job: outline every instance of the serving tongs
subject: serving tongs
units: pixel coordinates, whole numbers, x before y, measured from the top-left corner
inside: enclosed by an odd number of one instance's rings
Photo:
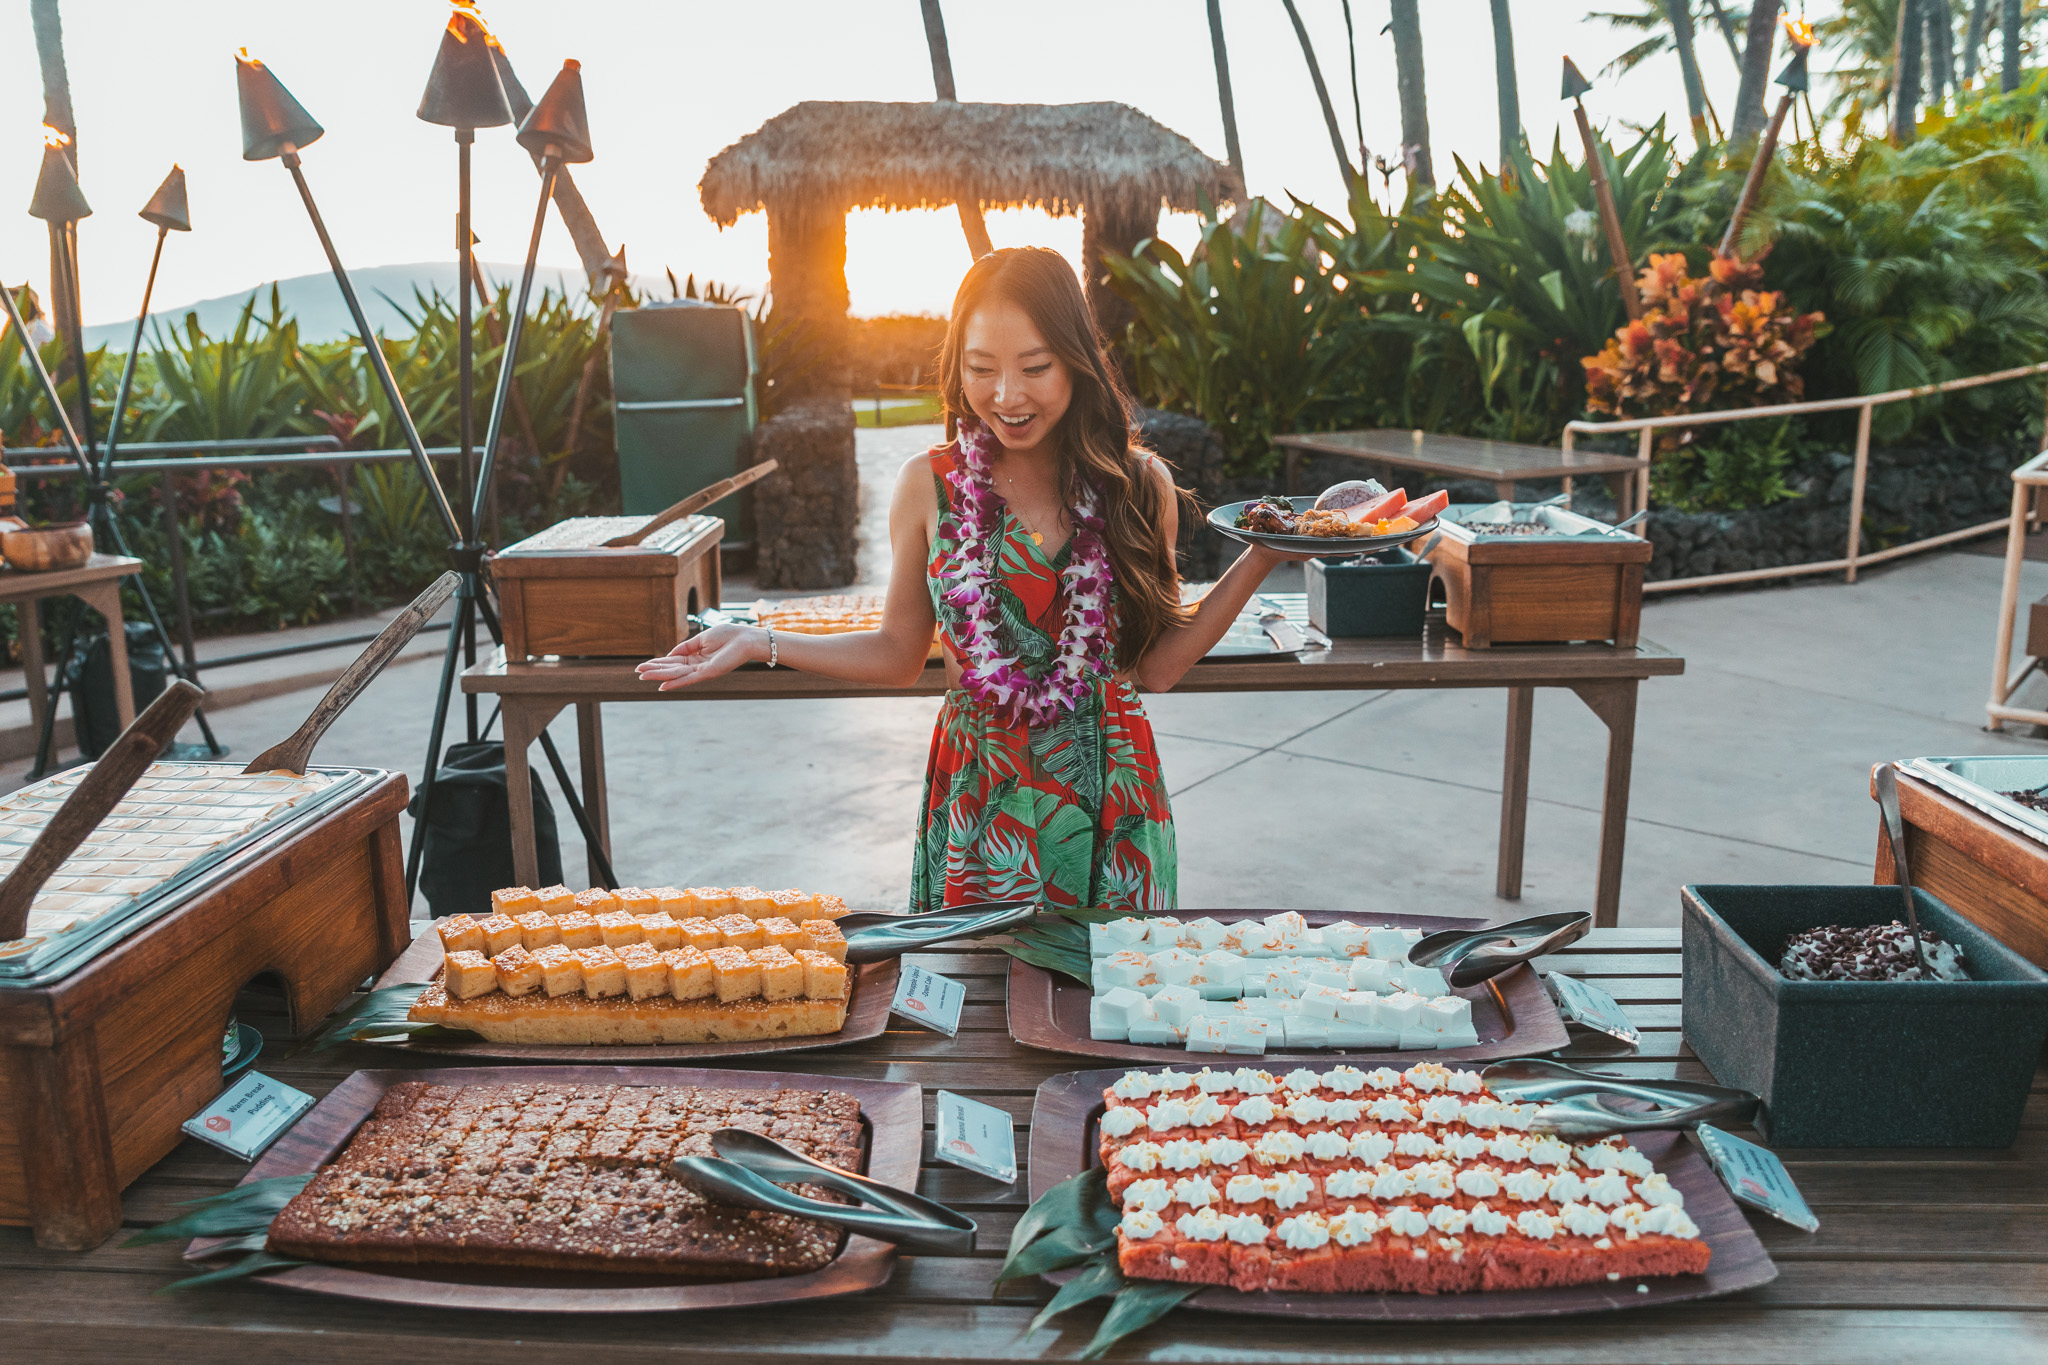
[[[261,753],[242,770],[244,774],[283,772],[304,776],[314,747],[327,730],[452,596],[461,579],[454,571],[447,571],[421,593],[382,630],[333,683],[327,693],[292,735]]]
[[[846,962],[853,964],[877,962],[938,943],[987,935],[1014,927],[1031,919],[1044,906],[1037,900],[1019,899],[983,903],[951,910],[913,915],[878,912],[858,912],[842,916],[836,923],[847,944]]]
[[[1565,1137],[1589,1137],[1615,1133],[1694,1128],[1700,1123],[1739,1124],[1753,1119],[1761,1101],[1754,1093],[1708,1083],[1668,1080],[1646,1082],[1582,1071],[1564,1064],[1537,1059],[1517,1059],[1493,1064],[1480,1072],[1489,1090],[1502,1098],[1541,1106],[1529,1131]],[[1618,1109],[1605,1102],[1609,1099],[1630,1100],[1650,1105],[1649,1109]]]
[[[1524,962],[1552,953],[1582,937],[1593,925],[1593,915],[1583,912],[1558,912],[1473,930],[1444,930],[1425,936],[1410,948],[1407,960],[1414,965],[1439,968],[1453,987],[1473,986]]]
[[[976,1222],[942,1204],[807,1157],[764,1135],[746,1129],[721,1128],[710,1137],[716,1157],[677,1157],[668,1164],[669,1173],[723,1202],[835,1224],[857,1234],[893,1244],[917,1254],[966,1256],[975,1250]],[[804,1197],[782,1187],[777,1181],[818,1185],[843,1193],[876,1208],[853,1207]]]

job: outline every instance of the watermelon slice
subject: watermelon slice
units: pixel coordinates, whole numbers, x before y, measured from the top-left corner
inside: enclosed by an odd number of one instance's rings
[[[1352,524],[1366,525],[1391,518],[1401,513],[1406,501],[1405,489],[1396,489],[1379,498],[1362,504],[1342,509],[1344,515]]]
[[[1450,494],[1445,490],[1439,490],[1422,499],[1404,503],[1399,510],[1399,514],[1410,519],[1419,525],[1442,514],[1448,507]]]

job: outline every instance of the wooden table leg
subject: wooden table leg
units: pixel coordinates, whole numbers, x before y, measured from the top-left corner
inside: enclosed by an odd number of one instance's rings
[[[78,1252],[97,1247],[119,1229],[122,1214],[121,1191],[103,1090],[95,1029],[80,1027],[52,1046],[22,1046],[0,1049],[0,1063],[5,1063],[17,1121],[30,1125],[17,1145],[33,1237],[39,1247]]]
[[[48,686],[45,674],[45,662],[41,640],[38,601],[32,598],[23,598],[16,602],[18,613],[18,633],[33,722],[39,734],[45,709],[49,704]]]
[[[1507,719],[1498,856],[1497,897],[1509,900],[1520,899],[1523,870],[1533,710],[1534,686],[1515,686],[1507,689]]]
[[[1638,685],[1638,679],[1621,680],[1573,685],[1573,690],[1610,729],[1604,790],[1595,913],[1598,928],[1617,925],[1624,856]]]
[[[1513,481],[1497,481],[1494,485],[1497,497],[1502,500],[1513,503],[1515,495],[1515,485]]]
[[[540,884],[535,831],[529,749],[562,707],[562,701],[507,694],[500,698],[505,750],[510,824],[515,881],[532,888]]]
[[[107,626],[117,716],[121,729],[125,730],[133,721],[135,712],[131,678],[125,641],[124,621],[120,599],[120,580],[83,585],[75,590],[78,596],[103,616]]]
[[[582,795],[587,816],[606,860],[610,859],[611,849],[608,816],[607,783],[604,760],[600,704],[595,702],[578,702],[577,713]],[[594,853],[588,859],[588,870],[592,885],[602,885],[602,876],[598,859]]]

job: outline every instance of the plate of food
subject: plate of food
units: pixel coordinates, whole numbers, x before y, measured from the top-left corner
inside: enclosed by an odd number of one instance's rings
[[[1034,961],[1013,952],[1006,997],[1010,1033],[1025,1045],[1083,1056],[1166,1064],[1220,1057],[1373,1058],[1373,1064],[1430,1060],[1494,1060],[1556,1051],[1569,1043],[1563,1019],[1534,969],[1522,962],[1474,985],[1452,987],[1439,969],[1410,963],[1408,949],[1439,930],[1479,930],[1483,920],[1412,915],[1347,916],[1327,911],[1233,911],[1179,916],[1133,916],[1080,926],[1053,924],[1051,930],[1086,932],[1085,965],[1079,949]],[[1035,926],[1018,937],[1039,942],[1050,930]]]
[[[1239,1068],[1076,1072],[1048,1079],[1036,1092],[1028,1171],[1033,1200],[1071,1176],[1099,1169],[1117,1225],[1114,1255],[1124,1277],[1206,1285],[1187,1304],[1216,1311],[1322,1318],[1455,1320],[1561,1314],[1680,1302],[1755,1288],[1778,1273],[1752,1230],[1704,1159],[1674,1130],[1569,1139],[1545,1132],[1539,1107],[1494,1094],[1481,1072],[1429,1061],[1405,1067]]]
[[[494,891],[492,915],[438,919],[387,971],[367,998],[324,1028],[320,1042],[372,1042],[424,1052],[524,1060],[586,1061],[604,1054],[623,1062],[697,1059],[832,1047],[877,1038],[884,1031],[899,972],[895,954],[934,943],[996,931],[1032,913],[1030,902],[1005,902],[920,917],[848,912],[840,896],[740,887],[590,889],[581,893],[559,887]]]
[[[922,1142],[922,1090],[917,1084],[782,1073],[622,1067],[493,1067],[354,1072],[263,1154],[244,1182],[312,1176],[268,1223],[264,1250],[295,1263],[263,1270],[258,1278],[295,1290],[371,1301],[504,1311],[637,1312],[733,1307],[843,1295],[876,1288],[891,1276],[895,1247],[811,1219],[762,1213],[709,1199],[668,1170],[674,1157],[714,1155],[711,1134],[721,1128],[751,1128],[806,1156],[906,1191],[916,1185]],[[185,1252],[195,1262],[229,1250],[221,1238],[199,1238]]]
[[[1441,490],[1411,502],[1404,489],[1386,490],[1375,480],[1352,480],[1335,484],[1316,497],[1267,497],[1219,505],[1208,514],[1208,524],[1227,538],[1296,554],[1306,553],[1345,558],[1406,544],[1434,530],[1439,516],[1449,504],[1448,492]]]

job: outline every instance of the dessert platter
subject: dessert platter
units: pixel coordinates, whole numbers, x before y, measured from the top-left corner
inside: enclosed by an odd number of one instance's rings
[[[886,598],[878,594],[834,594],[773,600],[761,599],[750,605],[704,611],[697,619],[705,626],[731,622],[760,625],[787,634],[824,635],[875,630],[881,627]],[[930,661],[943,657],[936,629],[928,654]]]
[[[389,1045],[417,1051],[530,1060],[588,1060],[594,1047],[628,1060],[663,1060],[816,1048],[872,1039],[883,1031],[898,972],[894,959],[849,966],[846,941],[835,925],[848,913],[841,897],[790,890],[769,893],[752,886],[569,891],[559,886],[494,891],[492,916],[457,915],[436,921],[378,981],[379,993],[422,982],[404,1015],[407,1022],[441,1027],[410,1031]]]
[[[708,1197],[671,1168],[675,1159],[716,1157],[714,1134],[743,1128],[804,1157],[903,1191],[915,1185],[923,1136],[919,1085],[796,1074],[611,1067],[507,1068],[357,1072],[347,1078],[260,1159],[246,1181],[312,1175],[270,1223],[264,1249],[304,1263],[265,1272],[262,1280],[300,1291],[387,1302],[518,1311],[634,1312],[743,1306],[856,1293],[888,1280],[894,1246],[811,1218],[760,1212]],[[829,1206],[845,1202],[823,1179],[796,1190]],[[187,1249],[188,1261],[226,1251],[220,1238],[200,1238]]]
[[[1443,489],[1411,502],[1403,489],[1387,490],[1374,479],[1341,481],[1314,497],[1265,497],[1219,505],[1208,514],[1208,525],[1230,540],[1298,553],[1350,556],[1405,544],[1431,531],[1450,500]]]
[[[1521,961],[1474,985],[1452,987],[1441,970],[1409,961],[1409,951],[1431,934],[1449,930],[1479,931],[1483,920],[1408,915],[1348,917],[1326,911],[1224,912],[1192,918],[1135,916],[1088,926],[1089,982],[1013,957],[1007,985],[1011,1035],[1027,1045],[1080,1055],[1140,1061],[1210,1056],[1291,1057],[1369,1056],[1383,1060],[1490,1060],[1557,1050],[1568,1042],[1564,1023],[1535,971]]]
[[[1101,1168],[1118,1222],[1115,1255],[1124,1276],[1210,1286],[1187,1302],[1203,1309],[1316,1317],[1455,1319],[1565,1313],[1694,1299],[1754,1287],[1777,1274],[1755,1236],[1706,1163],[1675,1130],[1569,1139],[1550,1130],[1545,1107],[1495,1092],[1485,1072],[1440,1064],[1225,1069],[1081,1072],[1053,1078],[1040,1087],[1033,1115],[1030,1166],[1032,1197],[1089,1168]]]
[[[2048,759],[2031,755],[1920,757],[1895,763],[1896,770],[1930,784],[2039,844],[2048,843]]]

